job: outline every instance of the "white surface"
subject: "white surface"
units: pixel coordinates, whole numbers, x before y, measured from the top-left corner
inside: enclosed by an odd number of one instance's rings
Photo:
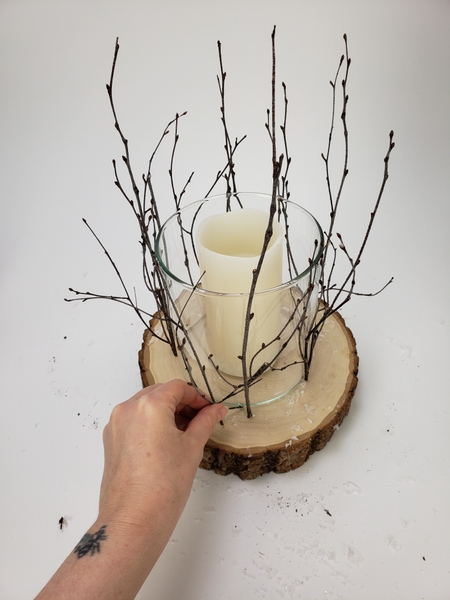
[[[342,33],[348,33],[352,59],[349,116],[351,143],[350,176],[340,230],[353,248],[359,239],[377,193],[390,128],[395,130],[397,146],[392,157],[391,176],[360,274],[361,291],[373,291],[394,274],[395,282],[377,299],[355,299],[343,312],[357,340],[361,360],[360,381],[350,414],[327,447],[298,470],[286,475],[268,475],[250,483],[199,471],[190,501],[169,546],[140,593],[139,599],[305,598],[443,600],[450,595],[450,481],[448,365],[449,320],[450,56],[450,2],[441,0],[372,2],[242,1],[13,1],[1,0],[0,11],[1,376],[1,493],[0,598],[26,600],[38,591],[95,518],[102,463],[101,431],[113,406],[140,387],[137,357],[143,329],[131,311],[108,302],[63,303],[69,286],[112,293],[120,289],[102,252],[80,220],[87,217],[131,282],[139,282],[139,247],[131,213],[113,183],[111,158],[120,158],[122,150],[113,125],[105,92],[116,35],[121,43],[116,82],[117,108],[130,141],[136,173],[143,172],[158,137],[175,112],[190,111],[182,123],[177,175],[181,187],[192,169],[196,171],[188,199],[200,198],[224,161],[215,76],[218,70],[215,40],[222,40],[227,75],[229,120],[233,136],[250,135],[238,156],[238,183],[241,190],[270,191],[270,148],[263,125],[270,92],[270,31],[277,24],[279,78],[287,82],[290,100],[290,148],[294,161],[290,178],[292,194],[322,221],[327,212],[321,154],[326,148],[330,109],[330,81],[343,48]],[[155,183],[162,198],[167,190],[167,153],[155,164]],[[57,522],[63,515],[69,524],[60,532]]]

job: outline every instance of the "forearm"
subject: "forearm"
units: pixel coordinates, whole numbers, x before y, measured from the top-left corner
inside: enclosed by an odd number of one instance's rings
[[[139,524],[127,522],[122,519],[111,519],[108,523],[98,519],[88,531],[42,591],[37,595],[36,600],[78,600],[82,598],[86,600],[131,600],[135,597],[166,545],[174,528],[176,520],[172,523],[164,522],[157,518],[154,522],[143,527]]]
[[[99,517],[35,600],[130,600],[134,598],[168,542],[189,496],[195,474],[203,453],[203,448],[213,429],[226,414],[226,407],[208,403],[194,388],[179,380],[164,384],[156,385],[141,391],[127,401],[116,406],[104,431],[105,465],[100,494]]]

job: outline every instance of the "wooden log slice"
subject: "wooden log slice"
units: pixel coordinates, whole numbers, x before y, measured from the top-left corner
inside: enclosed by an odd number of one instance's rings
[[[325,446],[348,413],[357,384],[358,359],[354,337],[339,314],[335,313],[327,319],[321,335],[316,345],[309,380],[301,383],[293,390],[281,398],[265,405],[252,406],[253,417],[249,420],[244,409],[233,409],[229,411],[224,424],[216,427],[205,447],[201,467],[223,475],[234,473],[244,480],[250,480],[268,472],[283,473],[300,467],[312,454]],[[168,381],[175,378],[188,379],[183,362],[173,357],[169,345],[156,338],[148,329],[144,333],[143,345],[139,355],[142,381],[144,386]]]

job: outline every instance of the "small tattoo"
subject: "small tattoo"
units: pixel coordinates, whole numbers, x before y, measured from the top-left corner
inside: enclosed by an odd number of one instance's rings
[[[92,557],[96,552],[100,553],[100,541],[106,540],[107,536],[105,532],[107,526],[103,525],[95,534],[86,533],[82,538],[73,551],[78,555],[78,558],[81,558],[86,555],[90,552]]]
[[[61,517],[58,522],[61,531],[64,528],[62,527],[67,525],[67,522],[65,518],[63,517]]]

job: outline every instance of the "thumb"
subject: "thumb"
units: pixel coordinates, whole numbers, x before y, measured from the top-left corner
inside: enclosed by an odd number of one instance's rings
[[[201,409],[197,414],[190,422],[185,432],[191,437],[196,439],[197,442],[202,444],[202,448],[206,444],[215,426],[225,417],[228,412],[228,408],[222,404],[212,403]]]

